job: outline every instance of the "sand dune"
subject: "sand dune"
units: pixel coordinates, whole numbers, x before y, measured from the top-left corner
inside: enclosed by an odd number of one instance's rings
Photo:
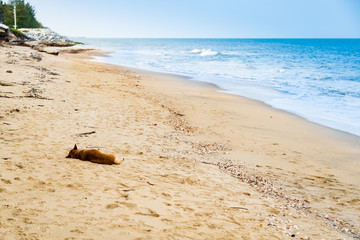
[[[288,239],[349,239],[359,237],[360,211],[359,139],[318,126],[298,117],[273,109],[258,102],[217,92],[216,87],[194,82],[188,82],[180,77],[100,64],[86,61],[87,55],[95,54],[91,51],[80,54],[62,53],[58,56],[41,54],[29,48],[17,47],[0,47],[0,167],[0,239]],[[121,165],[104,165],[64,158],[76,142],[80,148],[96,148],[124,159]]]

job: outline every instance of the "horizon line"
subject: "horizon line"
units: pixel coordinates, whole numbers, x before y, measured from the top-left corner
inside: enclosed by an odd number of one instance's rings
[[[74,36],[67,36],[70,38],[78,38],[107,39],[245,39],[294,39],[355,39],[360,39],[360,37],[94,37]]]

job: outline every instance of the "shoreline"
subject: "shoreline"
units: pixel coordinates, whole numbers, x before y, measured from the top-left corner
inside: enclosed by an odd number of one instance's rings
[[[271,113],[283,115],[288,119],[295,120],[298,124],[303,125],[307,128],[313,129],[320,138],[325,138],[332,139],[334,145],[348,146],[351,148],[357,149],[360,153],[360,137],[356,135],[316,123],[309,120],[304,117],[282,109],[275,108],[268,104],[262,101],[229,93],[215,84],[207,82],[195,80],[187,76],[176,74],[152,71],[112,64],[98,62],[96,63],[108,65],[115,68],[120,67],[134,72],[138,75],[152,76],[154,78],[160,77],[162,80],[160,85],[162,86],[166,85],[165,81],[169,80],[168,86],[164,92],[167,92],[176,85],[180,90],[183,86],[185,92],[199,91],[210,92],[210,98],[212,97],[214,101],[224,98],[229,98],[236,102],[245,102],[249,103],[253,106],[260,107],[260,109],[265,109]],[[343,164],[346,166],[332,165],[332,167],[338,167],[343,168],[349,171],[353,170],[354,165]],[[353,163],[360,168],[360,160]],[[196,90],[191,90],[192,86],[198,89]],[[357,174],[360,174],[359,170]]]
[[[359,238],[360,210],[358,206],[360,174],[358,165],[349,165],[344,169],[337,167],[346,161],[355,164],[360,150],[337,138],[337,134],[291,114],[272,108],[258,101],[219,92],[215,86],[150,72],[88,61],[91,52],[74,54],[61,52],[59,56],[41,55],[41,61],[34,49],[18,47],[0,49],[4,53],[0,59],[1,93],[1,123],[0,147],[4,150],[1,157],[0,208],[3,213],[0,217],[0,235],[5,239],[24,237],[61,239],[68,238],[116,239],[120,236],[125,239],[144,238],[149,239],[170,238],[201,239],[217,238],[238,239],[288,239]],[[121,166],[108,166],[64,158],[75,142],[80,148],[93,147],[125,159]]]
[[[321,124],[314,121],[310,120],[303,116],[285,109],[277,108],[261,100],[253,98],[240,95],[241,94],[232,93],[228,90],[221,87],[214,83],[198,80],[195,78],[190,76],[184,75],[168,72],[164,72],[153,70],[144,69],[116,64],[103,62],[103,61],[93,58],[88,60],[89,61],[110,66],[117,67],[126,68],[132,70],[136,72],[141,72],[162,76],[162,75],[167,76],[172,79],[176,79],[180,81],[191,84],[192,82],[196,85],[202,85],[207,86],[210,88],[214,88],[216,92],[222,93],[236,97],[252,100],[267,107],[271,108],[276,111],[280,111],[300,118],[309,123],[316,125],[320,128],[323,128],[325,132],[328,131],[334,132],[333,135],[338,135],[338,137],[346,141],[352,142],[355,145],[360,148],[360,136],[352,133]],[[99,50],[100,52],[104,51],[104,54],[95,57],[105,58],[112,57],[107,55],[113,53],[105,50],[96,49],[92,49],[95,51]]]
[[[132,66],[126,66],[118,64],[112,63],[108,63],[99,59],[94,58],[92,61],[97,62],[103,64],[108,64],[114,66],[118,66],[136,70],[144,71],[162,74],[166,74],[174,76],[178,76],[178,77],[187,79],[188,81],[203,82],[212,85],[216,86],[219,90],[221,92],[235,96],[251,99],[262,103],[274,109],[286,112],[293,115],[300,117],[312,123],[319,125],[320,127],[324,127],[338,132],[347,135],[357,138],[360,144],[360,136],[350,132],[332,127],[325,124],[321,123],[311,120],[305,116],[304,116],[299,113],[293,112],[289,110],[282,108],[278,108],[264,101],[251,97],[240,95],[242,94],[233,93],[229,90],[225,89],[214,83],[196,79],[194,76],[188,75],[183,75],[180,73],[175,73],[158,70],[145,69],[139,68]],[[113,57],[108,55],[113,52],[108,52],[102,56],[98,56],[98,57],[103,58],[109,58]]]
[[[327,174],[330,176],[335,176],[343,182],[352,185],[360,184],[360,163],[357,159],[360,153],[359,142],[360,138],[356,135],[328,127],[309,120],[303,117],[284,110],[275,108],[261,101],[229,93],[225,91],[219,91],[222,89],[215,84],[195,80],[190,77],[177,74],[159,72],[121,66],[120,65],[103,63],[99,63],[117,68],[126,69],[132,71],[138,76],[142,76],[146,79],[152,78],[151,83],[145,85],[162,94],[166,94],[171,92],[170,97],[178,96],[178,94],[174,94],[175,90],[179,90],[181,97],[189,98],[192,92],[201,95],[195,97],[206,98],[216,101],[229,98],[231,102],[245,102],[246,105],[251,105],[263,111],[268,111],[270,115],[276,116],[278,114],[285,117],[285,122],[292,121],[296,122],[296,125],[300,125],[304,127],[305,131],[311,129],[313,137],[316,136],[316,142],[326,139],[330,139],[330,145],[329,149],[333,149],[340,146],[341,149],[355,150],[348,157],[338,162],[336,160],[330,161],[323,159],[319,161],[316,159],[311,159],[311,163],[318,169],[314,173],[325,167],[327,169],[336,169],[346,172],[343,174]],[[254,158],[250,157],[251,161],[240,161],[230,162],[229,165],[240,166],[250,167],[257,169],[262,168],[262,164],[267,163],[267,169],[271,163],[267,161],[263,162],[259,165],[252,162]],[[220,163],[215,164],[226,171],[226,163]],[[236,153],[235,158],[239,156],[248,158],[248,154]],[[195,121],[195,125],[201,125],[205,116],[202,117],[200,122]],[[298,168],[298,174],[306,173],[308,170],[303,171]],[[282,161],[281,166],[286,168],[286,164]],[[221,109],[221,100],[219,105],[215,109]],[[309,165],[304,164],[304,168],[309,167]],[[159,91],[158,86],[164,87]],[[275,145],[282,145],[277,143],[272,143]],[[199,113],[195,110],[194,115]],[[224,143],[227,140],[223,139]]]

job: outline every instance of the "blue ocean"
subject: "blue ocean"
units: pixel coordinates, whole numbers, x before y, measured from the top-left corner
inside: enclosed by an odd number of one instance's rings
[[[262,101],[273,107],[293,113],[312,121],[329,127],[360,136],[360,39],[93,39],[83,38],[78,40],[84,42],[86,47],[95,47],[114,51],[109,57],[97,58],[97,61],[142,69],[183,75],[195,80],[216,84],[226,92]]]

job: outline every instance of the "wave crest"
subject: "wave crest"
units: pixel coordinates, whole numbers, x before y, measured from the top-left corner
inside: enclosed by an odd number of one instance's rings
[[[219,52],[211,50],[212,49],[194,49],[190,51],[190,53],[199,54],[201,56],[211,56],[219,54]]]

